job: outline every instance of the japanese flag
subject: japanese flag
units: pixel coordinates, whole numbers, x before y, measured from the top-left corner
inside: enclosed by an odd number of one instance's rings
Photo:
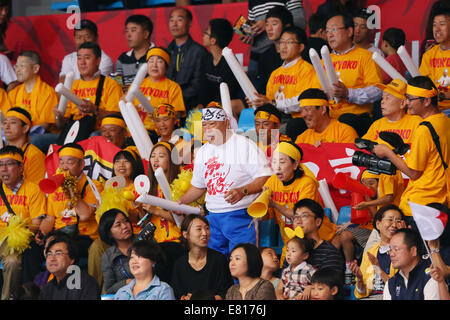
[[[444,230],[446,225],[448,216],[444,213],[437,209],[428,206],[416,204],[408,201],[411,208],[413,217],[415,221],[421,235],[424,240],[434,240],[440,237]]]

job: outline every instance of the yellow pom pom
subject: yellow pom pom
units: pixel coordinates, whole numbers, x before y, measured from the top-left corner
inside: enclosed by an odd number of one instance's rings
[[[101,194],[101,203],[98,207],[96,211],[96,219],[98,224],[103,213],[111,209],[117,209],[123,212],[128,216],[128,211],[131,206],[131,202],[124,196],[124,193],[127,194],[127,190],[121,191],[123,190],[115,187],[106,187]],[[134,201],[134,194],[133,199]]]
[[[7,241],[8,252],[3,252],[4,255],[13,254],[22,254],[26,249],[30,247],[29,243],[33,234],[28,228],[28,223],[30,220],[29,218],[23,219],[17,215],[11,215],[8,221],[8,226],[2,230],[0,237],[0,241]]]
[[[135,200],[135,196],[133,192],[129,190],[125,190],[121,192],[121,195],[126,199],[129,201],[133,201]]]

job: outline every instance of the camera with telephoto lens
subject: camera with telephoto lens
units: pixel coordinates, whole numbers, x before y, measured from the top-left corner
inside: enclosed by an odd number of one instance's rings
[[[137,240],[146,240],[151,239],[154,237],[154,233],[156,229],[155,225],[152,222],[148,221],[144,227],[141,230],[138,235]],[[136,224],[141,227],[150,216],[148,213]]]
[[[355,146],[360,149],[371,151],[371,154],[356,150],[352,158],[352,163],[357,166],[362,167],[366,167],[369,172],[376,174],[380,174],[395,175],[397,169],[393,163],[386,158],[382,159],[373,154],[373,147],[378,143],[365,139],[355,138]],[[409,150],[410,146],[403,142],[402,138],[397,133],[385,131],[379,133],[380,138],[394,147],[393,152],[399,155],[404,155]]]

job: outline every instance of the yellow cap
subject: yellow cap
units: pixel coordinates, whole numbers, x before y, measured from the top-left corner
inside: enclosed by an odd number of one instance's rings
[[[393,79],[390,83],[386,85],[382,84],[377,84],[376,86],[386,92],[400,99],[405,100],[406,96],[405,97],[406,92],[407,84],[403,81],[399,79]]]

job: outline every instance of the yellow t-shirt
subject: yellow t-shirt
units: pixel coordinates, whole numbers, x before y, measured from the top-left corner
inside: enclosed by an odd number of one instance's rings
[[[266,96],[271,100],[280,100],[293,98],[300,95],[304,91],[311,88],[321,88],[320,82],[315,71],[313,66],[301,58],[293,65],[288,67],[282,66],[274,70],[271,74],[266,87]],[[291,114],[293,118],[301,117],[301,112],[296,112]]]
[[[444,76],[444,70],[450,71],[450,50],[441,51],[440,45],[436,45],[424,53],[422,59],[419,71],[423,76],[428,76],[435,84],[438,89],[445,92],[450,89],[450,77],[447,72],[447,76]],[[444,100],[439,102],[439,106],[440,110],[442,110],[450,108],[450,100]]]
[[[171,242],[169,241],[178,242],[180,239],[181,233],[180,228],[178,228],[176,224],[172,222],[155,215],[151,215],[151,222],[155,225],[156,229],[154,235],[154,239],[158,242]],[[158,184],[157,195],[160,198],[165,198]]]
[[[307,198],[314,200],[322,205],[323,205],[318,189],[319,184],[318,184],[317,180],[306,174],[300,178],[297,178],[294,182],[286,186],[278,179],[276,175],[272,175],[266,182],[265,184],[272,192],[272,200],[282,206],[287,206],[293,210],[295,203],[301,200]],[[274,209],[269,209],[269,215],[273,217],[273,214],[280,228],[280,232],[284,243],[286,244],[289,239],[284,231],[285,227],[293,227],[293,222]],[[330,241],[334,236],[337,229],[337,226],[331,223],[327,216],[325,215],[321,226],[319,230],[319,236],[326,241]],[[283,247],[281,263],[284,259],[286,251],[286,245]]]
[[[105,77],[102,95],[100,102],[99,109],[111,112],[120,112],[118,104],[123,94],[121,86],[113,79],[109,77]],[[95,78],[97,79],[86,81],[79,79],[75,80],[72,85],[72,92],[83,100],[88,100],[92,103],[95,104],[97,88],[100,77]],[[78,108],[78,107],[69,100],[67,107],[65,116],[66,118],[73,116],[73,120],[78,120],[85,116]],[[97,119],[96,129],[100,129],[100,119]]]
[[[356,46],[346,54],[339,55],[332,53],[330,54],[336,73],[337,78],[341,80],[348,89],[357,89],[375,85],[375,84],[382,83],[382,75],[381,71],[372,58],[372,53],[369,51]],[[342,99],[338,102],[330,106],[330,116],[337,119],[341,115],[345,113],[361,114],[366,112],[371,113],[373,104],[371,103],[360,105],[349,103],[346,99]]]
[[[313,145],[319,140],[324,143],[354,143],[356,138],[358,138],[358,135],[354,129],[350,126],[346,124],[342,123],[335,119],[331,119],[331,120],[327,128],[321,133],[316,132],[314,129],[308,129],[298,136],[295,142],[297,144],[301,143],[305,143]]]
[[[43,152],[38,148],[30,143],[26,143],[22,148],[23,151],[25,151],[24,164],[24,170],[23,172],[24,178],[28,180],[37,184],[45,177],[46,170],[45,163],[45,156]]]
[[[11,107],[11,103],[9,99],[8,94],[3,88],[0,88],[0,108],[3,115],[6,115],[6,113]]]
[[[69,201],[66,197],[61,187],[60,187],[53,193],[48,195],[47,207],[48,209],[48,215],[55,217],[55,230],[68,226],[76,224],[77,220],[76,216],[71,215],[75,212],[68,209],[68,203]],[[78,227],[80,235],[85,235],[89,236],[93,239],[99,238],[98,231],[98,225],[95,216],[95,211],[89,221],[80,221]],[[84,195],[82,199],[88,204],[93,206],[97,206],[97,200],[89,184],[87,184],[85,190]],[[87,180],[84,173],[77,184],[78,190],[81,192]],[[93,181],[100,194],[103,188],[102,184],[95,180]]]
[[[38,125],[42,123],[46,123],[55,124],[55,117],[53,111],[54,107],[58,105],[58,96],[53,87],[42,81],[40,77],[38,76],[32,91],[28,93],[25,88],[25,84],[22,84],[16,87],[8,93],[8,96],[10,101],[11,107],[20,107],[26,110],[30,113],[32,120],[32,126]]]
[[[148,77],[141,82],[140,90],[149,101],[154,109],[163,103],[168,103],[174,107],[175,112],[181,112],[183,117],[186,115],[186,111],[181,88],[177,83],[165,77],[158,81],[153,81]],[[144,110],[138,110],[138,111],[146,129],[149,130],[154,130],[154,124],[150,115]],[[134,99],[133,103],[137,108],[140,104],[137,99]]]
[[[400,207],[406,215],[410,216],[412,215],[408,200],[414,203],[425,205],[434,202],[440,203],[448,205],[450,199],[449,190],[447,190],[448,177],[444,169],[441,159],[431,136],[429,129],[425,125],[420,125],[415,131],[412,140],[411,151],[405,155],[406,164],[412,169],[423,172],[421,176],[416,180],[410,180],[400,202]],[[445,162],[450,164],[450,153],[449,149],[450,141],[450,119],[442,113],[440,113],[427,117],[424,121],[430,122],[439,136],[442,154]]]
[[[38,185],[24,179],[23,182],[16,194],[15,194],[2,183],[4,191],[10,205],[15,214],[20,216],[24,219],[27,218],[34,219],[46,213],[46,198],[44,193],[40,189]],[[7,207],[0,197],[0,228],[7,227],[7,222],[10,216]],[[31,225],[31,220],[29,224]]]

